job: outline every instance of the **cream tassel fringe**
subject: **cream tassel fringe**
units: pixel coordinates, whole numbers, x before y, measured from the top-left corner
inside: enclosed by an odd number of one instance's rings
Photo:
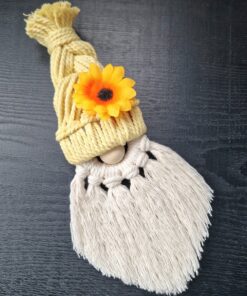
[[[127,284],[133,284],[144,289],[158,293],[177,294],[187,289],[187,284],[198,272],[203,243],[208,236],[208,226],[210,222],[208,217],[211,213],[210,203],[214,192],[205,182],[198,172],[177,154],[169,148],[150,141],[146,136],[142,137],[129,143],[127,152],[123,161],[116,165],[107,165],[95,159],[76,167],[76,174],[71,184],[70,204],[71,220],[71,231],[74,250],[80,256],[87,259],[93,266],[105,275],[118,278]]]

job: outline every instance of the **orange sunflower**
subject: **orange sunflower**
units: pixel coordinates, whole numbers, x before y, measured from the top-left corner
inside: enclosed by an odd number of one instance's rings
[[[124,67],[120,66],[113,66],[109,64],[102,69],[97,64],[90,64],[89,71],[81,73],[79,76],[78,82],[74,85],[74,91],[73,98],[78,109],[81,108],[91,115],[97,115],[101,119],[107,119],[110,117],[118,117],[122,111],[124,112],[129,111],[138,102],[135,98],[136,92],[133,88],[135,81],[129,78],[124,78],[125,72]]]

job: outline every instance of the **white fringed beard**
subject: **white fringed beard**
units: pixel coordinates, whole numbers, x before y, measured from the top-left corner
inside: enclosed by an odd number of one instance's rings
[[[211,212],[211,202],[213,195],[213,191],[206,183],[199,173],[177,154],[169,148],[151,141],[145,136],[128,143],[128,149],[122,162],[115,165],[108,165],[94,159],[76,167],[76,174],[71,184],[70,204],[71,220],[71,231],[73,246],[76,253],[86,259],[97,269],[105,275],[118,278],[127,284],[133,284],[143,289],[158,293],[177,294],[187,289],[187,284],[198,272],[203,243],[208,236],[209,216]]]

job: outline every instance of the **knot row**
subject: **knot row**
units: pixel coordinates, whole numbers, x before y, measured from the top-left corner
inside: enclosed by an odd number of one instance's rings
[[[139,173],[139,168],[135,165],[130,166],[128,169],[125,170],[124,175],[126,179],[131,179],[138,175]]]
[[[108,188],[113,188],[120,185],[123,179],[123,177],[119,176],[113,176],[115,177],[111,177],[104,180],[103,184]]]
[[[136,165],[137,167],[141,167],[144,168],[149,159],[149,157],[147,153],[143,152],[139,154],[136,160]]]
[[[89,173],[89,172],[88,168],[86,168],[82,166],[76,166],[76,167],[75,171],[77,176],[82,179],[84,179],[88,177]]]
[[[101,186],[99,185],[103,183],[102,179],[97,176],[91,175],[89,175],[88,178],[88,184],[90,184],[94,186]]]
[[[144,135],[141,140],[140,142],[140,146],[139,146],[141,151],[145,152],[150,150],[150,141],[146,135]]]
[[[104,179],[99,176],[94,175],[90,175],[88,168],[84,168],[80,166],[76,166],[76,174],[81,182],[83,180],[85,184],[85,189],[87,189],[88,185],[97,186],[102,188],[107,191],[108,189],[112,189],[120,185],[124,185],[128,187],[129,189],[131,179],[132,179],[139,174],[140,174],[139,168],[133,165],[124,172],[122,176],[115,176]]]

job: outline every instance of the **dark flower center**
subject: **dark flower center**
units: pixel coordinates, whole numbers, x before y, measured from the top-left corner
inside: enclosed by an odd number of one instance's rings
[[[111,99],[113,96],[113,91],[111,89],[103,88],[98,92],[98,98],[103,101],[107,101]]]

